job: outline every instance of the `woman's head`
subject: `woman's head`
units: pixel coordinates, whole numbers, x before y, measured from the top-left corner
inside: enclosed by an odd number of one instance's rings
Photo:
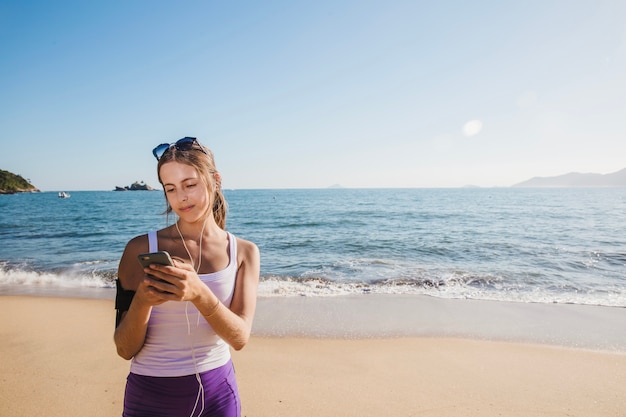
[[[225,229],[227,209],[227,204],[221,188],[221,177],[216,168],[212,152],[207,148],[202,145],[194,138],[187,137],[180,140],[174,144],[163,144],[158,146],[154,149],[153,153],[158,160],[157,170],[159,181],[164,187],[165,196],[168,201],[167,214],[173,211],[168,195],[168,191],[172,192],[172,186],[163,180],[163,171],[168,172],[168,169],[162,170],[165,165],[172,162],[189,166],[193,168],[202,185],[208,199],[207,211],[203,214],[205,218],[212,213],[217,224],[220,228]],[[168,168],[175,166],[170,164]]]

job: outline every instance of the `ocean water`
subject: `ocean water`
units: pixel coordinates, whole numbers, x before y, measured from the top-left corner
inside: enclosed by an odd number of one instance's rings
[[[260,247],[262,259],[259,295],[265,297],[316,296],[387,294],[423,294],[443,298],[483,299],[535,303],[567,303],[626,307],[626,188],[568,189],[469,188],[465,189],[314,189],[292,190],[226,190],[226,196],[230,206],[227,228],[237,236],[254,241]],[[72,192],[70,199],[60,199],[52,192],[0,196],[0,295],[21,289],[29,292],[68,291],[84,288],[112,288],[119,259],[127,241],[134,236],[171,224],[176,218],[163,215],[165,205],[162,192]]]

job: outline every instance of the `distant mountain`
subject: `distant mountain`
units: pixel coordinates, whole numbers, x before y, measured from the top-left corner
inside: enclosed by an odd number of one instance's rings
[[[550,177],[535,177],[526,181],[513,185],[513,187],[626,187],[626,167],[622,170],[608,174],[586,173],[570,173],[558,176]]]

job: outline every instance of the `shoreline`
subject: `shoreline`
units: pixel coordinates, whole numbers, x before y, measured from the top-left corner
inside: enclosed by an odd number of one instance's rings
[[[626,353],[626,308],[593,305],[532,303],[468,299],[451,299],[413,294],[363,294],[363,295],[257,297],[257,307],[252,334],[259,337],[288,337],[354,339],[364,339],[410,337],[443,337],[525,343],[621,353]],[[0,299],[7,297],[30,297],[96,300],[108,300],[112,309],[116,290],[109,288],[81,288],[0,286]]]
[[[419,295],[370,295],[359,296],[266,298],[259,299],[254,330],[260,336],[365,339],[387,337],[447,337],[537,344],[603,351],[626,353],[626,308],[583,305],[528,303],[465,299],[448,299]]]
[[[242,417],[321,416],[377,416],[384,415],[440,417],[507,416],[515,417],[564,416],[622,417],[626,403],[626,354],[528,343],[430,335],[393,337],[355,338],[261,335],[257,326],[267,326],[271,330],[284,323],[301,326],[301,317],[322,306],[327,308],[317,323],[333,328],[328,321],[352,311],[345,319],[345,323],[355,323],[353,302],[295,299],[276,304],[277,299],[260,299],[255,330],[249,344],[242,351],[233,353],[243,408]],[[51,417],[108,416],[121,414],[124,387],[129,363],[117,356],[113,342],[114,314],[112,299],[89,299],[34,296],[2,296],[0,304],[0,332],[3,342],[0,346],[0,404],[6,417],[45,413]],[[394,308],[386,307],[389,300],[373,300],[376,307],[390,308],[380,326],[386,326],[390,316],[408,306],[400,301]],[[372,316],[382,313],[366,303],[363,307]],[[465,307],[459,307],[452,320],[466,314]],[[431,310],[434,305],[420,299],[422,309]],[[572,310],[575,321],[588,313]],[[292,307],[297,302],[305,306],[296,312]],[[449,304],[435,302],[439,308],[451,308]],[[282,322],[271,324],[282,311]],[[454,303],[472,308],[475,303]]]

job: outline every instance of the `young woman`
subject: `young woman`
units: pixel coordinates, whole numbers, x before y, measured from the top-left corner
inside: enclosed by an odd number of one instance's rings
[[[131,362],[124,400],[124,417],[151,416],[183,417],[210,416],[239,417],[240,402],[229,349],[241,350],[248,342],[256,306],[256,298],[260,267],[260,256],[256,244],[235,237],[225,230],[227,204],[221,190],[221,177],[216,169],[211,151],[192,138],[186,137],[172,144],[161,144],[152,151],[158,162],[158,177],[163,187],[168,206],[167,212],[175,212],[179,220],[164,229],[135,237],[127,244],[119,264],[116,301],[117,317],[114,338],[118,354]],[[168,251],[173,260],[173,267],[153,264],[144,269],[138,260],[138,255],[156,251]]]

